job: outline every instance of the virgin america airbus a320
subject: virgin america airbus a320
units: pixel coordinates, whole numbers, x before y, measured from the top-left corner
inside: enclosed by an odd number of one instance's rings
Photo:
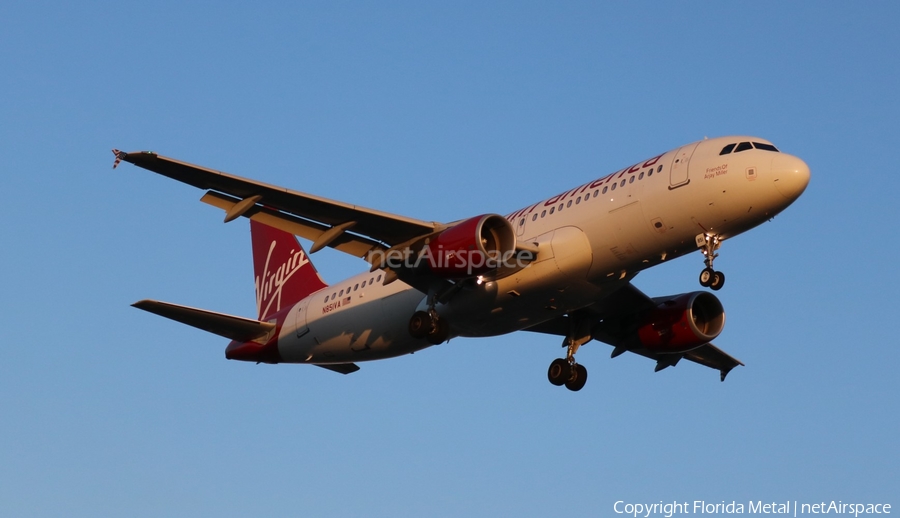
[[[258,314],[254,320],[153,300],[141,300],[133,306],[230,339],[224,355],[229,359],[254,362],[311,364],[347,375],[359,369],[356,363],[402,356],[457,337],[490,337],[522,330],[561,336],[566,357],[553,360],[547,373],[550,383],[576,391],[585,385],[588,371],[574,358],[580,347],[593,339],[611,345],[613,358],[628,351],[654,360],[656,372],[686,360],[720,371],[721,380],[741,362],[712,344],[726,323],[723,306],[711,290],[656,297],[645,295],[630,282],[640,271],[699,250],[703,263],[698,282],[713,291],[723,288],[725,275],[713,267],[722,243],[769,220],[796,200],[809,184],[810,172],[803,160],[781,152],[768,140],[747,136],[730,136],[693,142],[531,204],[505,216],[488,213],[446,223],[419,220],[336,201],[200,167],[149,152],[115,152],[115,166],[122,160],[206,191],[201,200],[225,211],[225,223],[245,216],[250,222]],[[371,267],[363,273],[329,286],[322,280],[295,235],[311,241],[310,254],[327,247],[365,259]]]

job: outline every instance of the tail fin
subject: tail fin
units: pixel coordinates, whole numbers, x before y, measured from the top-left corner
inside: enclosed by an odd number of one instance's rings
[[[328,286],[320,276],[295,237],[291,234],[268,226],[250,219],[258,315],[259,320],[265,321],[283,308],[289,307],[314,292]]]

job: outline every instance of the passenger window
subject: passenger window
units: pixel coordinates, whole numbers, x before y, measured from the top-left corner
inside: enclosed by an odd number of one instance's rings
[[[608,186],[604,186],[602,193],[605,194],[608,192]]]
[[[344,291],[343,289],[339,292],[339,296],[343,296]]]
[[[325,298],[324,303],[327,303],[329,299],[329,296],[325,296],[327,297]]]
[[[580,195],[576,200],[575,202],[577,204],[575,205],[580,204],[581,199]]]
[[[624,178],[621,182],[620,187],[624,187],[626,181]]]
[[[521,218],[519,222],[519,226],[520,226],[524,225],[526,220],[525,220],[524,216],[523,218]]]
[[[549,210],[549,214],[551,214],[552,215],[555,211],[555,207],[551,207],[550,212]]]
[[[545,217],[547,211],[545,210],[543,210],[540,215],[541,218]]]
[[[370,285],[372,285],[374,281],[374,278],[371,278],[368,283]]]
[[[591,194],[590,192],[589,192],[585,194],[584,199],[586,201],[590,198]]]
[[[774,146],[770,144],[761,143],[755,142],[753,142],[754,147],[757,149],[776,152],[780,151]]]
[[[567,209],[569,207],[571,207],[572,203],[574,203],[570,199],[566,205]]]
[[[359,284],[358,283],[354,286],[353,291],[357,291],[359,287]]]
[[[664,166],[660,165],[657,170],[657,173],[661,172],[663,168],[663,167]]]
[[[750,142],[741,142],[734,151],[735,153],[740,152],[747,150],[752,149],[752,146]]]
[[[639,175],[638,180],[643,179],[644,175],[644,172],[641,172]]]
[[[565,204],[561,203],[560,204],[557,210],[560,211],[563,209],[564,205]]]
[[[335,293],[334,292],[331,296],[331,300],[334,300],[337,294]]]
[[[596,197],[598,196],[598,191],[600,190],[595,190],[593,196]],[[605,189],[604,192],[605,194]]]
[[[635,177],[636,176],[632,175],[629,180],[629,183],[633,183],[635,179]]]
[[[720,155],[725,155],[731,153],[737,144],[736,143],[732,143],[727,145],[721,150]]]
[[[376,280],[379,282],[382,280],[382,276],[383,275],[379,274]]]
[[[615,184],[614,182],[611,187],[611,190],[615,190],[617,186],[616,182]]]
[[[538,216],[538,215],[539,214],[535,213],[532,218],[532,221],[536,221],[536,220]]]

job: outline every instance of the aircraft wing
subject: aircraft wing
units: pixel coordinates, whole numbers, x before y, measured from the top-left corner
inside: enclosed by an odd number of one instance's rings
[[[374,248],[386,249],[442,230],[446,226],[433,222],[428,222],[345,203],[252,180],[183,162],[147,151],[127,152],[113,150],[116,156],[115,167],[121,160],[165,176],[207,191],[202,201],[226,210],[226,222],[242,216],[257,220],[313,241],[310,253],[329,246],[361,258]]]
[[[719,349],[711,343],[706,344],[683,354],[684,358],[696,363],[719,370],[721,379],[723,382],[729,371],[738,365],[745,366],[742,362],[732,357],[723,351]]]
[[[591,338],[604,342],[614,347],[613,358],[627,351],[655,360],[657,372],[670,366],[674,366],[683,358],[695,363],[718,370],[721,382],[734,367],[745,365],[709,342],[687,352],[662,354],[647,350],[631,339],[639,314],[656,307],[656,302],[636,288],[633,284],[628,283],[592,306],[576,312],[575,318],[590,320]],[[563,336],[567,336],[571,327],[570,316],[562,316],[526,329],[530,331]]]

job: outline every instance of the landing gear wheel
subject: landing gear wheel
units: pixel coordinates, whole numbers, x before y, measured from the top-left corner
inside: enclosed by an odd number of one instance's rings
[[[716,291],[721,289],[724,285],[725,281],[725,275],[721,272],[715,272],[712,280],[709,286],[711,289]]]
[[[438,318],[433,323],[432,327],[425,337],[427,341],[433,345],[439,345],[446,341],[449,337],[449,326],[446,319],[442,318]]]
[[[699,283],[704,287],[710,287],[714,282],[717,273],[711,268],[707,267],[702,270],[699,279]]]
[[[553,361],[550,366],[548,372],[548,378],[551,384],[558,386],[566,384],[572,375],[572,368],[568,361],[559,357]]]
[[[432,320],[429,314],[423,311],[416,311],[410,319],[408,328],[410,335],[417,339],[421,339],[426,337],[432,329]]]
[[[587,380],[587,370],[582,364],[575,364],[572,370],[570,379],[564,385],[571,391],[579,391],[584,387]]]

